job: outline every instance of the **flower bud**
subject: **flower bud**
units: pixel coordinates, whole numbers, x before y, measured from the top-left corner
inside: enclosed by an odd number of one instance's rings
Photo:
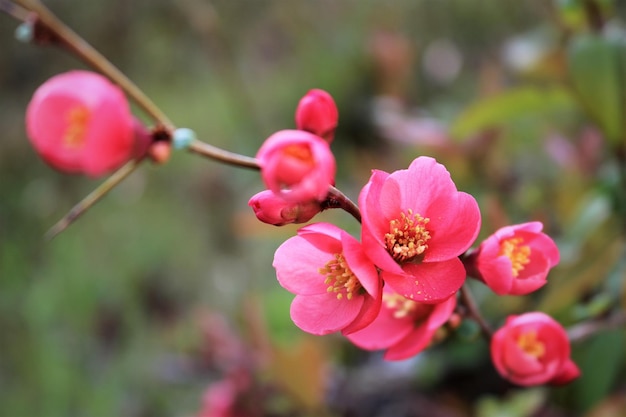
[[[54,168],[67,173],[83,173],[93,177],[101,176],[119,167],[133,157],[134,149],[134,121],[127,101],[121,89],[99,74],[87,71],[77,70],[64,73],[51,78],[38,88],[28,106],[26,114],[26,130],[32,144],[42,159]]]
[[[567,334],[561,325],[549,316],[540,312],[532,312],[516,316],[509,316],[504,326],[495,333],[491,342],[491,354],[494,365],[502,377],[516,384],[523,386],[531,386],[549,383],[557,385],[565,384],[580,376],[580,371],[576,364],[570,359],[570,345]]]
[[[255,195],[249,200],[248,204],[254,211],[256,216],[260,221],[277,226],[281,226],[294,223],[304,223],[312,219],[321,209],[319,202],[315,201],[300,203],[287,201],[280,196],[269,190],[265,190]]]
[[[558,263],[560,257],[558,248],[552,239],[541,231],[544,226],[539,222],[531,222],[501,228],[482,242],[479,248],[468,256],[464,261],[468,274],[483,281],[497,294],[523,295],[534,291],[544,285],[550,269]]]
[[[282,130],[270,136],[261,147],[256,155],[261,167],[261,176],[267,187],[276,194],[291,202],[305,203],[314,200],[323,201],[327,195],[329,185],[334,182],[336,167],[335,160],[328,143],[321,138],[311,133],[299,130]]]
[[[295,117],[297,129],[304,130],[312,133],[323,138],[330,143],[334,138],[334,133],[338,123],[338,109],[331,95],[325,91],[320,89],[312,89],[301,99],[297,107]]]

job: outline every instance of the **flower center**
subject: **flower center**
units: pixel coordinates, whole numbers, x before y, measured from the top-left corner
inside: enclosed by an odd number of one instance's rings
[[[400,263],[407,262],[413,260],[424,252],[428,247],[427,242],[431,237],[429,232],[426,228],[427,223],[431,220],[429,218],[425,218],[409,209],[406,214],[401,211],[399,219],[390,220],[390,232],[385,235],[385,240],[388,251],[395,260]]]
[[[393,318],[400,319],[407,317],[411,317],[416,325],[422,322],[433,310],[433,306],[431,305],[420,303],[409,299],[397,293],[385,293],[383,296],[383,302],[386,308],[393,310]]]
[[[419,304],[416,302],[400,295],[401,294],[383,294],[383,301],[386,307],[394,311],[393,313],[393,317],[398,319],[406,317],[413,313],[417,308]]]
[[[359,291],[362,287],[358,279],[349,268],[342,254],[337,253],[332,260],[328,261],[324,267],[319,269],[319,273],[325,276],[326,278],[324,282],[329,285],[327,289],[328,292],[333,292],[337,294],[337,299],[343,299],[344,293],[348,300],[352,299],[354,292]]]
[[[66,113],[66,120],[68,125],[63,138],[63,142],[68,148],[75,149],[81,147],[84,142],[87,125],[91,115],[89,109],[82,105],[77,105]]]
[[[520,245],[523,243],[523,239],[519,237],[514,237],[512,238],[506,239],[500,243],[500,249],[499,256],[503,255],[509,258],[511,262],[513,276],[517,277],[520,271],[524,269],[524,265],[528,264],[530,261],[531,248],[527,245]]]
[[[539,360],[545,353],[545,346],[542,342],[537,339],[537,333],[534,329],[521,334],[518,338],[517,341],[518,346],[527,354]]]
[[[309,147],[298,144],[294,144],[283,147],[282,153],[283,151],[283,156],[288,157],[295,159],[299,162],[312,166],[314,165],[314,161],[312,153]]]

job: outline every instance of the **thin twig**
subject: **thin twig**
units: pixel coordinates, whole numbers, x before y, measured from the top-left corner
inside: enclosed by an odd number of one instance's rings
[[[48,29],[58,36],[63,45],[93,68],[110,78],[113,82],[117,84],[149,115],[159,124],[170,127],[174,126],[169,119],[147,95],[140,89],[122,72],[116,67],[105,57],[66,25],[59,19],[45,6],[39,0],[15,0],[26,8],[37,14],[40,23],[44,25]]]
[[[26,21],[29,15],[28,10],[22,7],[11,1],[5,0],[0,0],[0,11],[5,13],[9,15],[18,20]]]
[[[488,340],[490,340],[493,334],[493,332],[489,325],[483,317],[480,312],[477,306],[470,289],[468,285],[464,284],[461,288],[461,301],[467,309],[468,316],[475,321],[480,327],[482,333],[484,337]]]
[[[619,311],[603,319],[598,319],[581,323],[570,328],[567,330],[568,337],[571,342],[579,342],[588,338],[601,331],[614,329],[626,325],[626,311]]]
[[[190,144],[188,148],[190,152],[210,158],[226,164],[247,168],[258,170],[260,170],[259,162],[254,158],[227,151],[222,149],[198,140],[193,140]]]
[[[126,178],[140,165],[141,160],[132,160],[126,164],[109,177],[104,182],[78,203],[60,220],[45,234],[45,239],[50,240],[66,229],[86,211]]]

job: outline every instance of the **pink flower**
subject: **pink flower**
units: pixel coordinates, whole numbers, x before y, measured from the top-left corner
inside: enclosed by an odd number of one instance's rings
[[[466,264],[470,273],[483,281],[496,293],[500,295],[508,294],[517,295],[525,295],[545,285],[549,270],[559,262],[559,251],[553,240],[541,231],[544,226],[539,222],[531,222],[501,228],[481,243],[480,247],[466,259]]]
[[[382,307],[377,317],[370,325],[359,331],[350,334],[346,336],[352,343],[366,350],[376,350],[385,349],[384,358],[388,360],[400,360],[409,358],[421,352],[430,344],[437,330],[448,321],[456,306],[456,297],[451,297],[447,300],[437,304],[424,304],[406,298],[385,287],[383,295]]]
[[[291,318],[298,327],[307,332],[318,335],[341,331],[345,334],[359,330],[371,323],[375,318],[380,308],[382,283],[379,278],[376,268],[366,256],[360,243],[346,232],[331,224],[325,223],[315,223],[299,229],[297,235],[284,242],[276,251],[273,264],[276,270],[278,281],[286,289],[296,295],[291,305]]]
[[[299,130],[282,130],[270,136],[261,147],[256,155],[261,166],[261,176],[267,187],[275,193],[280,195],[289,201],[304,202],[312,200],[323,201],[327,195],[329,185],[333,183],[336,169],[335,160],[327,142],[311,133]]]
[[[295,118],[297,129],[304,130],[310,132],[325,139],[330,143],[334,137],[334,133],[338,123],[338,109],[331,95],[325,91],[320,89],[312,89],[301,99],[296,110]]]
[[[133,157],[134,145],[134,122],[127,101],[120,88],[108,81],[105,77],[92,72],[77,70],[64,73],[51,78],[38,88],[28,106],[26,114],[26,127],[28,135],[35,149],[46,162],[58,170],[70,173],[84,173],[95,178],[117,168]]]
[[[401,295],[418,302],[435,303],[446,300],[460,288],[467,276],[462,263],[458,258],[474,241],[480,229],[480,214],[477,203],[472,196],[458,191],[445,167],[429,157],[419,157],[412,162],[408,169],[396,171],[390,174],[382,171],[374,170],[370,180],[360,193],[359,202],[362,214],[362,242],[368,256],[381,270],[383,280]]]
[[[210,384],[203,395],[202,408],[197,417],[245,417],[251,415],[247,409],[249,402],[247,398],[252,388],[250,378],[246,371],[242,370],[237,372],[233,372],[227,375],[222,379]]]
[[[278,226],[295,223],[304,223],[312,219],[321,209],[319,202],[315,201],[311,201],[302,203],[287,201],[280,196],[269,190],[266,190],[256,194],[249,200],[248,204],[254,211],[258,219],[262,222]]]
[[[524,386],[538,385],[547,383],[554,384],[565,384],[580,376],[580,371],[576,365],[570,358],[570,344],[566,333],[562,326],[548,315],[540,312],[532,312],[516,316],[509,316],[504,326],[495,333],[491,342],[491,354],[494,365],[502,377],[514,383]]]

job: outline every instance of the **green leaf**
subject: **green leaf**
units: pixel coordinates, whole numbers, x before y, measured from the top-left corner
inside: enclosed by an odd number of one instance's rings
[[[505,125],[519,119],[554,112],[567,111],[577,108],[574,99],[565,89],[553,87],[549,88],[544,88],[525,86],[508,90],[499,95],[481,99],[468,107],[465,111],[461,113],[453,123],[451,131],[454,138],[462,139],[489,128],[498,127]]]

